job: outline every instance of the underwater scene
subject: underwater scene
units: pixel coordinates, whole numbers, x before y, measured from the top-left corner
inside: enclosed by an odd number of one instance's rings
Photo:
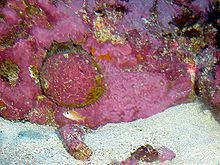
[[[169,165],[220,165],[220,0],[0,0],[0,165]]]

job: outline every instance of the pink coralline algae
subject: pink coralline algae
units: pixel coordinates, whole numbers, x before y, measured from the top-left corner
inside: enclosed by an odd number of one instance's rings
[[[81,160],[88,160],[89,158],[92,154],[92,152],[86,144],[84,144],[83,140],[83,136],[85,132],[79,125],[69,125],[67,124],[59,130],[59,134],[61,135],[64,140],[64,146],[67,147],[68,152],[72,155],[74,156],[74,158]]]
[[[163,111],[169,107],[181,103],[191,101],[198,96],[212,105],[216,120],[220,118],[220,100],[219,33],[219,18],[215,16],[219,14],[219,2],[215,0],[193,1],[172,0],[168,1],[146,0],[113,0],[109,1],[103,0],[68,0],[57,1],[49,0],[42,1],[38,0],[5,0],[0,2],[0,115],[6,119],[15,120],[26,120],[34,123],[51,125],[59,128],[60,137],[63,141],[67,151],[77,159],[84,160],[88,159],[93,153],[83,141],[84,127],[95,129],[108,123],[129,122],[142,118],[146,118]],[[76,116],[66,117],[70,114]]]
[[[154,149],[151,145],[147,144],[144,145],[138,148],[133,152],[131,153],[130,157],[125,160],[120,162],[116,162],[112,164],[123,165],[138,165],[140,161],[145,162],[151,162],[158,161],[163,162],[169,160],[171,160],[176,157],[176,154],[171,150],[165,147],[161,147],[157,149]]]
[[[68,50],[64,50],[65,53],[53,54],[52,55],[48,54],[48,57],[44,60],[40,75],[41,85],[43,89],[44,94],[49,98],[55,103],[61,106],[77,108],[78,107],[82,107],[90,104],[98,100],[105,88],[103,79],[103,75],[101,74],[100,69],[94,60],[89,54],[85,52],[81,52],[81,48],[73,45],[73,52],[68,52]],[[64,49],[69,44],[64,44],[60,46]]]

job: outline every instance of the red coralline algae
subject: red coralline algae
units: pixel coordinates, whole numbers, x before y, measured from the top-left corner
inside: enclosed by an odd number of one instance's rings
[[[219,72],[218,33],[219,21],[216,17],[218,1],[205,0],[201,4],[199,0],[191,1],[173,0],[172,2],[163,0],[159,1],[131,0],[124,1],[120,0],[113,0],[109,1],[103,0],[46,1],[34,0],[9,0],[0,3],[0,116],[9,119],[24,119],[34,123],[54,125],[60,128],[59,133],[68,151],[77,159],[85,160],[91,156],[92,152],[83,141],[83,133],[82,125],[94,129],[108,123],[129,122],[142,118],[146,118],[163,111],[170,106],[193,100],[195,96],[194,88],[198,94],[214,106],[217,116],[219,116]],[[76,120],[77,118],[68,118],[63,115],[72,110],[81,120]]]
[[[148,162],[152,162],[158,160],[159,156],[159,155],[158,151],[151,146],[152,145],[147,144],[145,145],[140,147],[132,153],[131,154],[130,158],[134,158],[139,161],[142,160],[140,161]]]
[[[158,159],[160,162],[164,162],[165,161],[174,159],[176,156],[176,154],[172,150],[168,148],[163,146],[164,147],[161,147],[157,149],[159,154],[157,155],[159,155]]]
[[[176,154],[171,150],[165,147],[161,147],[157,149],[154,149],[151,145],[147,144],[143,145],[138,148],[133,152],[131,154],[126,160],[119,162],[121,163],[116,162],[115,164],[122,165],[138,165],[140,161],[141,162],[151,162],[158,161],[163,162],[169,160],[169,161],[176,157]]]
[[[36,85],[35,81],[30,75],[29,68],[33,61],[32,60],[33,56],[24,56],[24,49],[26,54],[32,54],[32,50],[30,44],[25,41],[21,41],[16,43],[14,47],[6,50],[0,53],[1,69],[0,90],[1,88],[0,96],[6,105],[0,113],[3,117],[10,119],[20,119],[24,118],[24,115],[28,113],[30,109],[34,106],[34,101],[38,94],[40,94],[40,87]],[[19,68],[19,71],[17,73],[12,67],[8,67],[4,69],[3,64],[5,60],[9,61]]]
[[[59,130],[59,133],[61,137],[63,140],[65,147],[67,147],[68,152],[77,159],[82,160],[88,160],[92,154],[92,152],[89,148],[89,147],[85,145],[83,141],[83,137],[85,132],[79,125],[69,125],[67,124]]]
[[[41,70],[40,77],[41,81],[41,85],[43,89],[45,95],[49,98],[56,104],[61,106],[77,108],[86,106],[98,100],[104,91],[105,87],[104,86],[103,76],[100,72],[100,69],[96,63],[89,54],[84,54],[80,52],[70,52],[66,52],[61,54],[53,54],[52,56],[46,57]]]

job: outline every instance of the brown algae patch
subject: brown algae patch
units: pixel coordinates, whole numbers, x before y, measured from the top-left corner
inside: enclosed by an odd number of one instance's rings
[[[19,74],[20,70],[18,66],[19,65],[17,65],[11,61],[9,60],[4,60],[0,62],[0,75],[1,79],[2,79],[10,84],[10,85],[15,86],[17,81],[19,77]]]

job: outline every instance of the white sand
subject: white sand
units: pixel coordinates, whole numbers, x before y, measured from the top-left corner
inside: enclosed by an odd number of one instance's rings
[[[1,118],[0,119],[0,165],[24,165],[28,164],[33,165],[85,165],[89,164],[96,165],[106,165],[115,160],[122,160],[129,156],[130,152],[141,145],[148,143],[155,147],[165,146],[173,150],[177,156],[173,161],[167,161],[162,164],[173,164],[180,165],[184,164],[189,165],[212,165],[216,165],[220,163],[220,126],[212,117],[208,110],[202,110],[200,103],[189,103],[170,108],[164,112],[144,120],[139,120],[129,123],[109,124],[95,131],[90,133],[85,137],[85,141],[94,153],[90,162],[85,162],[77,161],[66,152],[56,134],[54,128],[27,123],[15,122],[10,122]],[[161,163],[152,163],[156,165]]]

